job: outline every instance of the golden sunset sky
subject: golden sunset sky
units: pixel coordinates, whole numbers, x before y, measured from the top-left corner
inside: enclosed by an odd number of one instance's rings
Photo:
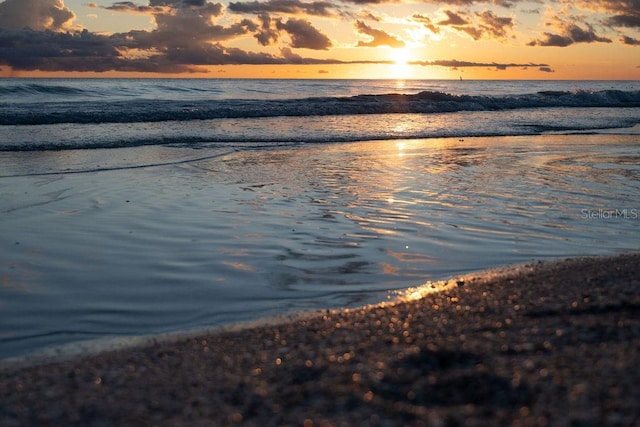
[[[90,76],[306,78],[424,78],[506,79],[640,79],[640,0],[236,0],[140,0],[136,1],[74,0],[2,0],[0,4],[0,76]]]

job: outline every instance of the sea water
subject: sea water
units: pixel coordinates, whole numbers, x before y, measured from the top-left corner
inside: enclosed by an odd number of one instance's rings
[[[226,324],[289,311],[354,306],[384,300],[390,292],[494,266],[572,256],[608,254],[637,250],[640,232],[640,82],[281,80],[0,79],[0,357],[17,356],[49,346],[95,338],[149,334]]]

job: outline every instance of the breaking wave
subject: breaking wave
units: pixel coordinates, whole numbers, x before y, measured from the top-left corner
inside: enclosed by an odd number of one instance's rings
[[[294,117],[335,116],[377,114],[425,114],[467,111],[495,111],[560,107],[567,108],[588,108],[595,107],[628,108],[640,107],[640,91],[603,90],[599,91],[542,91],[530,94],[493,96],[475,95],[459,95],[436,91],[424,91],[414,94],[378,94],[343,97],[311,97],[300,99],[213,99],[178,100],[134,98],[129,100],[107,101],[101,100],[87,101],[43,102],[35,109],[32,103],[0,105],[0,125],[37,125],[71,123],[130,123],[275,117],[290,116]],[[58,86],[40,86],[36,83],[7,89],[13,91],[68,91],[69,96],[81,89]]]

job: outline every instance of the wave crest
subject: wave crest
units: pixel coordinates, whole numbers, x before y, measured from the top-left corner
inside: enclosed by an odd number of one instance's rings
[[[424,114],[466,111],[492,111],[562,107],[569,108],[611,107],[620,108],[640,107],[640,91],[605,90],[592,92],[586,91],[567,92],[563,91],[543,91],[531,94],[500,96],[458,95],[435,91],[424,91],[414,94],[359,95],[348,97],[319,97],[299,99],[248,99],[236,99],[180,101],[140,99],[113,101],[66,102],[62,105],[42,103],[37,109],[30,103],[0,105],[0,125],[29,125],[71,123],[129,123],[218,119],[296,116],[332,116],[375,114],[402,114],[413,113]],[[75,91],[79,89],[60,86],[40,86],[31,84],[13,90]]]

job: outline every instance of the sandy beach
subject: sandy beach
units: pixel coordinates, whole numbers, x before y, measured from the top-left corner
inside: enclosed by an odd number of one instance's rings
[[[637,368],[640,355],[640,254],[538,263],[472,275],[418,289],[397,301],[356,309],[327,311],[249,327],[224,328],[204,334],[160,339],[121,349],[35,362],[25,366],[5,364],[0,371],[0,424],[7,426],[54,425],[346,425],[471,425],[632,426],[640,424],[640,372]]]

